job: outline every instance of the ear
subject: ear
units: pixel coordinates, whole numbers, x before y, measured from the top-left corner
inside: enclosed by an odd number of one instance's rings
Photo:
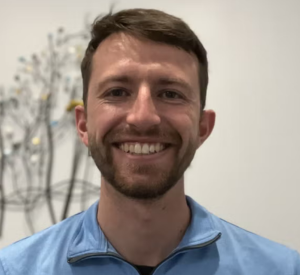
[[[75,113],[76,125],[77,131],[82,142],[87,146],[88,146],[88,141],[87,122],[86,113],[84,107],[85,106],[79,106],[79,105],[75,107]]]
[[[199,148],[210,135],[212,133],[215,123],[216,114],[215,113],[213,110],[206,110],[202,112],[202,113],[199,124],[199,129],[198,148]]]

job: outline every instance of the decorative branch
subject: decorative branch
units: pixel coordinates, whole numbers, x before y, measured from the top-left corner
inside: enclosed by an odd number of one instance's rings
[[[89,24],[85,23],[85,29],[76,33],[66,33],[63,28],[59,28],[56,34],[48,34],[48,47],[39,54],[35,53],[29,58],[19,57],[20,66],[14,79],[15,83],[13,87],[9,88],[7,93],[0,89],[0,238],[3,232],[4,214],[8,211],[23,211],[30,231],[34,234],[35,228],[31,212],[46,204],[52,224],[56,223],[58,215],[63,219],[67,218],[71,204],[75,202],[80,202],[82,208],[88,198],[94,196],[100,187],[87,181],[90,163],[86,159],[83,178],[78,174],[82,163],[82,157],[87,154],[76,135],[71,135],[74,142],[74,158],[70,159],[72,170],[69,178],[57,183],[53,183],[53,176],[55,172],[54,157],[55,149],[66,141],[69,132],[75,133],[74,106],[83,105],[81,98],[82,86],[79,67],[89,36]],[[64,198],[64,205],[60,215],[54,207],[55,201]],[[11,182],[12,192],[4,192]]]
[[[2,119],[4,116],[4,109],[3,105],[5,104],[3,102],[0,97],[0,237],[2,236],[3,225],[4,221],[5,203],[4,184],[3,177],[4,179],[5,160],[4,147],[3,143],[2,126]],[[0,96],[1,98],[1,90],[0,92]]]

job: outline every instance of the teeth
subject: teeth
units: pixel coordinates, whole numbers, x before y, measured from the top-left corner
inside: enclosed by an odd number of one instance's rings
[[[136,143],[135,146],[134,150],[135,148],[134,153],[137,154],[141,154],[142,151],[141,144]]]
[[[135,147],[132,143],[130,146],[130,153],[134,153],[135,149]]]
[[[152,153],[156,152],[155,151],[155,147],[152,143],[149,148],[149,151]]]
[[[161,148],[159,143],[155,144],[155,151],[158,152],[160,151],[160,147]]]
[[[128,152],[129,147],[127,143],[125,143],[123,151],[124,150],[126,152]]]
[[[165,148],[164,144],[158,143],[154,144],[150,144],[144,143],[145,144],[137,143],[133,143],[135,144],[129,143],[121,143],[119,147],[121,150],[127,153],[136,154],[142,154],[146,155],[150,154],[157,153],[165,149]]]
[[[149,145],[148,144],[144,144],[142,147],[142,153],[145,154],[149,154]]]

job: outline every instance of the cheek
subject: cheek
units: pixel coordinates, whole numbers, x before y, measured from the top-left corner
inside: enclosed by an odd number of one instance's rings
[[[92,108],[88,108],[88,124],[87,122],[88,129],[88,133],[95,136],[96,140],[103,142],[102,141],[104,136],[111,130],[119,124],[122,119],[123,115],[121,111],[116,108],[102,104],[93,104],[94,105],[90,107]]]
[[[198,122],[194,116],[188,113],[177,112],[175,116],[173,112],[173,115],[168,118],[170,119],[168,119],[172,126],[178,133],[181,137],[182,141],[182,149],[185,151],[189,144],[197,142],[197,139],[199,131],[199,127]]]

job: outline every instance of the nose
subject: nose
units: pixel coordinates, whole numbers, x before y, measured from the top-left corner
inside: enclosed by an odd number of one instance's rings
[[[129,112],[127,116],[127,123],[135,128],[140,131],[146,131],[160,124],[161,120],[152,97],[150,88],[146,87],[141,87],[139,90],[137,95]]]

